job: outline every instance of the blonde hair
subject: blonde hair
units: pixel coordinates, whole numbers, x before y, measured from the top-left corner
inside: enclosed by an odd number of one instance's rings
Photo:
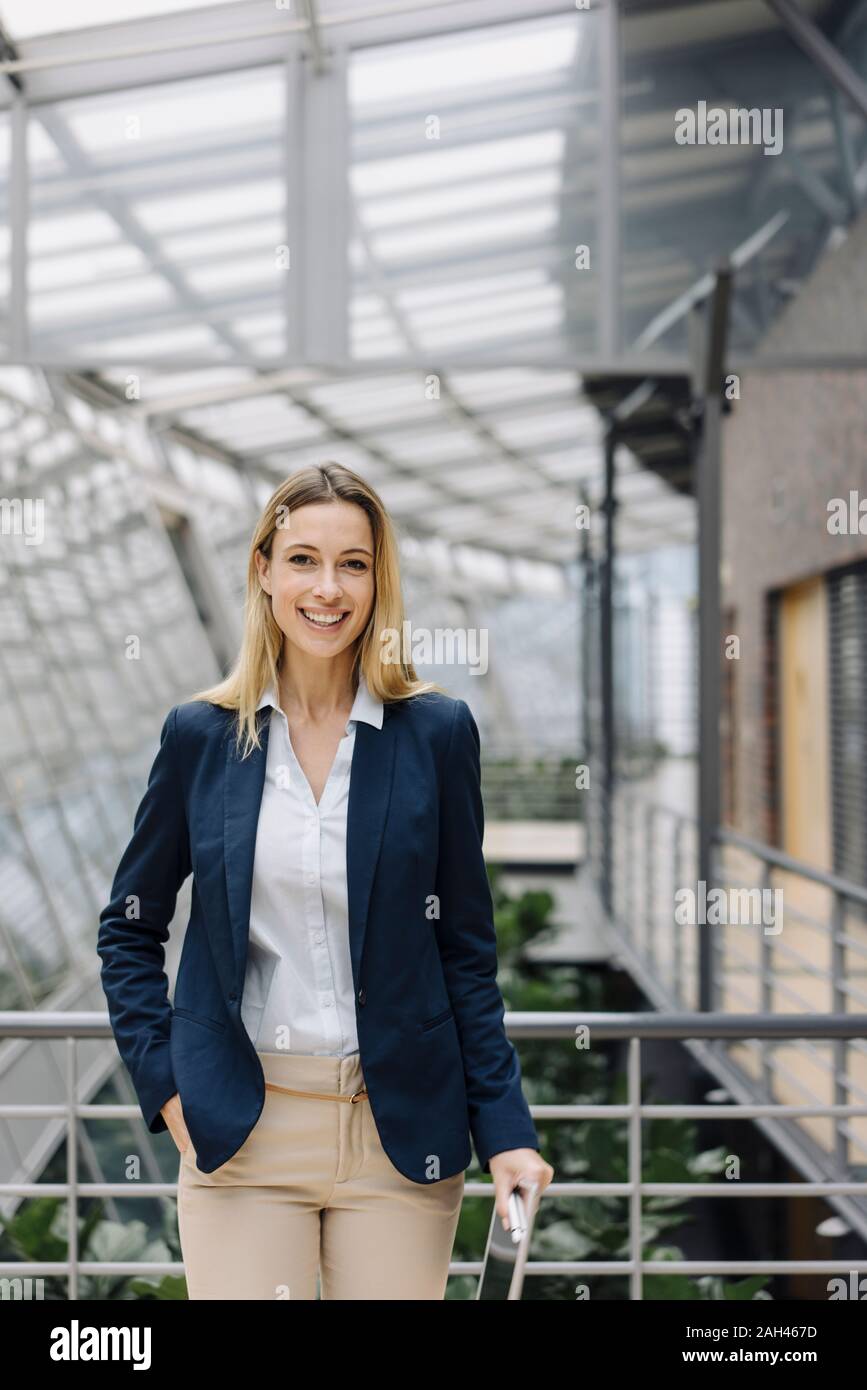
[[[410,661],[382,662],[377,635],[387,630],[403,634],[404,611],[398,559],[398,546],[392,523],[379,496],[361,476],[342,464],[328,462],[298,470],[279,485],[266,503],[253,534],[248,563],[244,627],[240,650],[233,668],[220,683],[189,698],[236,711],[235,731],[238,742],[246,735],[243,758],[260,746],[255,707],[269,683],[279,690],[280,663],[284,636],[273,615],[270,595],[262,588],[254,554],[258,548],[270,561],[275,534],[286,525],[293,511],[310,503],[345,501],[361,506],[370,521],[374,545],[374,599],[369,623],[357,642],[352,674],[354,684],[361,671],[371,692],[384,702],[405,700],[432,691],[443,691],[435,682],[419,680]]]

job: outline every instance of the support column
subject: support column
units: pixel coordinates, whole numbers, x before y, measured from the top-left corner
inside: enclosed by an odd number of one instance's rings
[[[581,716],[578,738],[581,762],[590,769],[590,786],[578,802],[583,816],[584,838],[584,865],[587,872],[592,872],[594,845],[592,838],[593,830],[593,810],[596,794],[592,731],[592,703],[593,695],[592,666],[594,655],[592,641],[592,618],[594,563],[589,528],[584,528],[581,533],[580,562],[581,590],[580,634],[581,690]],[[586,497],[581,494],[582,505],[588,505]]]
[[[698,513],[699,574],[699,742],[698,793],[699,815],[698,876],[711,890],[714,874],[713,858],[721,807],[720,785],[721,539],[721,503],[720,470],[723,385],[732,269],[726,264],[718,269],[709,306],[701,384],[701,429],[695,460],[695,479]],[[715,1001],[713,944],[707,926],[699,925],[698,957],[699,969],[699,1010],[713,1010]]]
[[[599,12],[599,77],[600,147],[597,167],[599,180],[597,261],[600,267],[598,285],[598,348],[603,359],[615,360],[619,352],[621,341],[621,263],[620,150],[620,104],[621,100],[619,7],[615,0],[610,0]]]
[[[605,496],[603,507],[605,518],[605,547],[601,572],[600,597],[602,775],[603,779],[602,822],[602,896],[607,912],[611,915],[613,904],[613,855],[615,774],[615,733],[613,643],[613,600],[615,541],[614,521],[616,508],[615,487],[615,463],[616,433],[610,423],[605,435]]]
[[[326,68],[317,72],[312,58],[293,52],[287,60],[286,103],[286,236],[291,264],[285,273],[286,346],[288,361],[306,364],[344,364],[349,358],[349,314],[351,287],[349,272],[349,145],[346,49],[329,49],[322,57]]]
[[[13,98],[10,113],[11,132],[10,151],[10,278],[9,301],[9,356],[12,361],[23,362],[29,357],[28,270],[29,175],[28,162],[28,111],[24,95],[19,91]]]

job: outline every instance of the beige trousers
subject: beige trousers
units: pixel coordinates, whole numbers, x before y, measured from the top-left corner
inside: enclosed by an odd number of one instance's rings
[[[266,1089],[261,1116],[238,1152],[211,1174],[198,1170],[191,1144],[180,1157],[178,1184],[178,1226],[190,1300],[330,1299],[347,1300],[442,1300],[464,1191],[464,1172],[423,1186],[400,1174],[383,1149],[368,1098],[355,1103],[297,1097]],[[345,1058],[284,1053],[260,1053],[266,1081],[297,1089],[350,1095],[365,1084],[358,1053]]]

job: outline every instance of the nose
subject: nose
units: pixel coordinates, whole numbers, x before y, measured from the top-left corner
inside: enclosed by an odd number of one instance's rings
[[[313,594],[324,602],[333,602],[340,599],[342,595],[342,588],[335,574],[326,571],[314,587]]]

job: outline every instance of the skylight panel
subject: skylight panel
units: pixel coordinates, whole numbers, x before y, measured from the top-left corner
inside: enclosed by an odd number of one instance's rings
[[[560,167],[552,166],[535,174],[497,178],[482,182],[470,182],[464,186],[431,188],[403,196],[395,195],[377,199],[367,198],[362,205],[365,226],[372,231],[382,231],[416,221],[445,218],[466,212],[479,213],[489,206],[554,198],[559,194],[562,178]]]
[[[451,348],[460,349],[491,342],[496,343],[497,338],[513,338],[517,341],[559,328],[562,323],[562,314],[559,307],[504,317],[494,322],[468,323],[464,326],[437,331],[431,330],[420,330],[418,336],[424,350],[432,352],[444,351]],[[522,353],[528,349],[522,346]]]
[[[421,255],[435,257],[443,253],[481,246],[495,250],[499,242],[520,239],[533,240],[543,236],[557,226],[560,213],[553,203],[534,207],[529,205],[510,213],[500,213],[486,217],[470,217],[453,221],[438,221],[413,231],[403,229],[371,237],[372,250],[376,260],[399,261]]]
[[[543,75],[570,66],[574,59],[579,30],[574,22],[561,22],[548,25],[512,25],[466,33],[440,40],[434,39],[385,47],[358,56],[351,66],[349,89],[351,104],[360,107],[369,102],[379,103],[431,91],[438,96],[470,88],[490,77],[503,81],[535,75]]]
[[[95,26],[176,13],[188,10],[205,9],[212,11],[229,0],[77,0],[73,7],[65,0],[3,0],[2,9],[3,25],[10,37],[18,40],[44,35],[80,30]]]
[[[202,224],[211,226],[236,218],[239,210],[239,197],[237,189],[230,185],[213,189],[202,189],[192,193],[137,201],[134,211],[148,230],[155,233],[185,230],[191,225]],[[285,190],[277,178],[243,184],[243,209],[245,218],[282,213],[285,202]]]
[[[47,324],[56,320],[60,323],[76,315],[89,318],[102,309],[113,318],[126,310],[169,303],[172,299],[171,291],[164,280],[154,275],[141,275],[109,283],[102,279],[81,287],[75,287],[62,291],[55,290],[32,293],[30,300],[30,312],[33,323]]]
[[[351,171],[352,189],[360,199],[382,193],[418,189],[432,185],[447,186],[450,181],[497,174],[510,174],[517,163],[536,167],[560,163],[563,157],[565,137],[563,130],[553,129],[531,135],[477,142],[456,148],[431,149],[390,158],[355,163]]]
[[[498,316],[536,309],[543,306],[562,305],[563,287],[551,281],[525,290],[495,295],[469,292],[463,300],[416,310],[412,313],[413,323],[423,328],[435,328],[441,325],[452,326],[466,320],[476,320],[480,314]]]

